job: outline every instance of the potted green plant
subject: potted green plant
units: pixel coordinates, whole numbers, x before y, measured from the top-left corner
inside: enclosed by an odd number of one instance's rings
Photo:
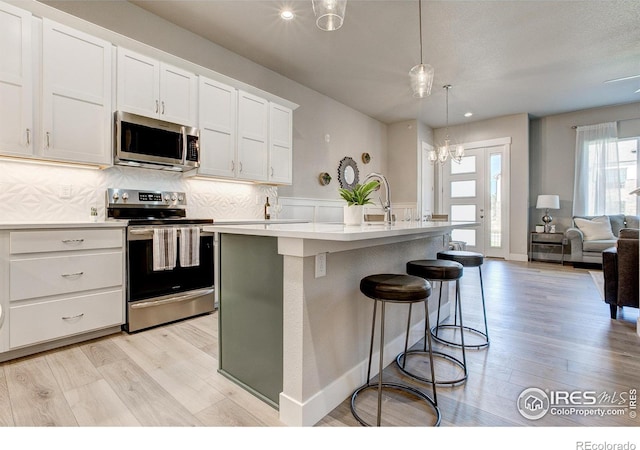
[[[341,196],[348,204],[344,207],[344,223],[347,225],[358,225],[362,224],[364,215],[364,205],[371,204],[373,203],[370,198],[371,194],[379,187],[379,181],[373,180],[363,185],[361,184],[356,184],[354,188],[348,189],[340,188],[339,192]]]

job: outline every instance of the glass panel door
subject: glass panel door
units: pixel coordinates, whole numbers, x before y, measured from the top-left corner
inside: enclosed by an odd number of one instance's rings
[[[478,227],[453,229],[452,240],[465,242],[467,250],[480,252],[489,257],[499,257],[506,258],[508,243],[506,242],[508,234],[506,228],[507,213],[506,188],[504,169],[506,165],[504,146],[465,149],[465,156],[460,164],[448,160],[442,170],[443,213],[449,213],[451,222],[466,222],[473,221],[481,223]]]
[[[484,185],[484,157],[482,149],[470,149],[465,151],[465,156],[460,164],[448,160],[443,169],[443,191],[444,205],[443,212],[449,214],[450,222],[464,222],[475,221],[480,222],[480,226],[473,228],[465,228],[453,229],[451,237],[453,241],[462,241],[466,243],[467,250],[484,253],[484,222],[482,218],[485,206]]]

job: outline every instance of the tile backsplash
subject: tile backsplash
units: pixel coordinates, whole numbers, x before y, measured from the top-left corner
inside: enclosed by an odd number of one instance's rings
[[[6,160],[0,160],[0,222],[69,221],[88,221],[91,207],[97,207],[99,220],[105,219],[106,188],[118,188],[181,191],[187,194],[187,215],[194,218],[233,219],[261,219],[263,215],[263,205],[266,195],[272,198],[277,195],[277,187],[188,178],[179,173],[116,166],[102,170],[98,170]]]

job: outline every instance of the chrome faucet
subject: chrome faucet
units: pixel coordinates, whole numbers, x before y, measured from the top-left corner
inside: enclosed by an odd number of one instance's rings
[[[385,176],[379,173],[372,172],[366,176],[362,183],[365,184],[372,179],[378,179],[383,185],[385,189],[385,201],[384,203],[380,197],[380,201],[384,214],[384,221],[389,224],[393,223],[393,218],[390,197],[390,189],[388,181]]]

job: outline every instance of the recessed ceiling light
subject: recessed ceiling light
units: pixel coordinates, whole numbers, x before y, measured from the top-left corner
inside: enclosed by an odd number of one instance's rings
[[[294,18],[294,14],[292,10],[288,9],[283,9],[280,14],[280,17],[284,20],[291,20]]]
[[[473,113],[471,112],[466,112],[464,115],[464,117],[468,117],[466,118],[473,116]]]

